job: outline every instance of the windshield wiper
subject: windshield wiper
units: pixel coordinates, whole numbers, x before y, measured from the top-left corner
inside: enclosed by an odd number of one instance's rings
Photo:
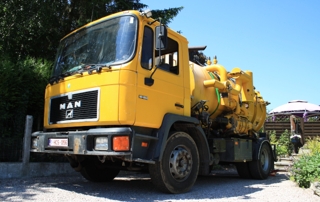
[[[72,75],[72,72],[65,72],[57,76],[52,76],[49,80],[49,82],[52,86],[56,81],[56,83],[60,81],[61,80],[62,80],[66,77]]]
[[[103,64],[94,64],[90,66],[92,67],[88,69],[88,74],[89,74],[91,75],[93,71],[96,71],[97,73],[101,73],[101,72],[103,68],[109,68],[107,69],[111,70],[111,64],[114,62],[109,62],[111,63]]]
[[[112,62],[104,64],[84,64],[74,67],[66,72],[68,72],[72,73],[70,75],[77,74],[77,73],[82,75],[83,73],[87,71],[89,75],[90,74],[91,75],[93,71],[97,71],[95,72],[100,73],[102,69],[106,67],[106,68],[111,69],[111,68],[110,64],[114,63]],[[68,76],[70,76],[69,75],[65,75]]]
[[[82,65],[78,65],[80,66],[76,66],[72,68],[67,71],[56,76],[52,76],[49,80],[49,82],[52,86],[54,83],[58,83],[59,81],[64,79],[65,77],[73,75],[76,71],[77,72],[83,68],[85,67]]]
[[[111,64],[114,62],[109,62],[111,63],[101,64],[84,64],[74,67],[67,71],[57,76],[54,76],[49,79],[49,83],[52,85],[53,83],[58,82],[68,76],[70,76],[75,74],[79,74],[83,75],[84,74],[82,73],[87,71],[90,76],[94,70],[95,71],[98,73],[101,73],[102,69],[105,68],[111,69]]]
[[[50,85],[52,85],[59,80],[61,79],[58,79],[58,76],[52,76],[49,80]]]

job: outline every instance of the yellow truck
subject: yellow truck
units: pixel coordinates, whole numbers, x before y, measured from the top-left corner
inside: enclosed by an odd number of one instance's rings
[[[189,56],[192,49],[188,47],[188,42],[186,38],[162,24],[161,19],[151,19],[151,12],[123,11],[92,22],[70,33],[61,40],[51,78],[45,91],[44,130],[32,133],[31,152],[45,153],[63,155],[67,157],[72,167],[88,180],[102,182],[112,181],[121,170],[134,171],[148,171],[154,185],[162,191],[170,193],[181,193],[189,191],[195,183],[198,175],[208,175],[215,165],[228,163],[235,165],[240,176],[244,178],[266,179],[274,166],[275,150],[264,133],[258,133],[265,121],[267,103],[253,85],[253,74],[249,71],[242,71],[239,67],[228,71],[215,60],[210,64],[203,66],[196,64]]]

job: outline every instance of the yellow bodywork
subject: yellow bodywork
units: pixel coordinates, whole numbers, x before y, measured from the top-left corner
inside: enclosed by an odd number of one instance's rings
[[[201,67],[193,63],[189,63],[188,42],[183,36],[168,28],[168,37],[176,41],[179,47],[179,74],[169,74],[165,71],[158,68],[153,76],[154,82],[152,86],[145,85],[144,81],[155,71],[155,63],[150,71],[141,67],[141,56],[143,36],[143,30],[146,25],[154,29],[160,23],[156,22],[150,25],[153,20],[140,15],[138,11],[125,11],[98,20],[76,30],[73,33],[119,15],[126,15],[130,14],[135,15],[139,22],[138,31],[137,46],[134,58],[129,62],[125,64],[112,66],[111,69],[103,69],[100,73],[94,72],[90,75],[86,72],[69,76],[52,85],[47,85],[45,96],[45,111],[44,126],[46,129],[61,128],[74,128],[88,126],[112,126],[123,125],[138,126],[150,128],[160,128],[165,113],[171,113],[186,116],[190,116],[191,112],[191,106],[202,100],[206,100],[212,119],[222,115],[232,121],[225,127],[232,130],[236,133],[248,134],[250,130],[257,131],[262,127],[266,114],[266,103],[262,98],[259,92],[254,90],[252,72],[248,71],[242,71],[238,68],[234,68],[231,72],[227,72],[223,66],[217,64]],[[99,89],[98,112],[98,116],[97,120],[62,123],[49,123],[50,110],[50,98],[57,96],[66,95],[70,93],[89,89]]]
[[[225,117],[229,119],[229,124],[225,127],[228,129],[232,129],[235,134],[248,134],[252,130],[256,132],[260,130],[264,123],[266,116],[266,106],[267,104],[263,99],[259,92],[254,90],[253,83],[253,74],[249,71],[243,71],[239,68],[235,68],[229,73],[222,65],[218,64],[209,65],[205,67],[201,67],[191,62],[190,74],[192,105],[204,99],[209,108],[209,113],[213,119],[219,116]],[[213,79],[210,74],[214,75]]]
[[[144,79],[152,74],[155,69],[155,63],[151,70],[143,69],[140,64],[143,35],[138,34],[136,54],[133,59],[128,63],[114,66],[110,69],[103,69],[101,73],[93,72],[90,76],[86,71],[82,74],[77,74],[67,77],[55,84],[47,86],[45,96],[45,106],[44,127],[48,129],[77,127],[88,126],[104,126],[131,125],[152,128],[160,128],[165,113],[171,113],[188,116],[190,115],[189,81],[187,40],[179,34],[170,30],[167,35],[179,43],[179,58],[183,58],[180,63],[181,68],[179,75],[169,74],[161,69],[157,69],[153,77],[155,82],[152,87],[144,85]],[[53,124],[49,122],[50,97],[59,96],[78,91],[99,88],[100,90],[98,120],[92,121],[88,121],[61,123]],[[153,29],[159,24],[158,22],[148,25],[154,19],[142,17],[138,11],[126,11],[106,17],[78,29],[86,28],[113,17],[125,14],[133,14],[139,19],[139,28],[138,33],[143,33],[144,26],[149,26]],[[175,106],[176,103],[184,105],[184,109]],[[75,30],[73,33],[79,31]]]

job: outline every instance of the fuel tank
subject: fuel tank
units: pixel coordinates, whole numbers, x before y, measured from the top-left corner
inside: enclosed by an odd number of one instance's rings
[[[260,130],[264,123],[266,116],[266,107],[268,103],[264,101],[259,91],[256,91],[253,85],[253,73],[250,71],[243,71],[239,68],[234,68],[229,72],[221,65],[217,63],[203,67],[191,62],[190,63],[190,80],[191,90],[190,94],[191,98],[191,106],[194,106],[201,101],[205,101],[206,108],[211,120],[215,120],[218,117],[222,117],[229,120],[225,127],[230,133],[230,130],[233,134],[250,135],[250,132],[256,132]]]

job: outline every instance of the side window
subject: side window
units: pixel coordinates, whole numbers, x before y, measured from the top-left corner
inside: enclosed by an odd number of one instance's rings
[[[156,64],[159,64],[159,66],[160,69],[167,71],[174,74],[179,74],[178,53],[178,43],[174,40],[170,38],[168,38],[167,45],[167,49],[165,50],[161,50],[161,58],[159,58],[159,51],[157,51],[155,52],[156,58]],[[161,59],[161,63],[160,65],[159,62]]]
[[[144,69],[148,69],[148,70],[152,69],[153,65],[153,55],[154,51],[153,42],[154,44],[153,35],[153,30],[149,27],[145,26],[144,31],[143,41],[142,48],[141,65]]]

